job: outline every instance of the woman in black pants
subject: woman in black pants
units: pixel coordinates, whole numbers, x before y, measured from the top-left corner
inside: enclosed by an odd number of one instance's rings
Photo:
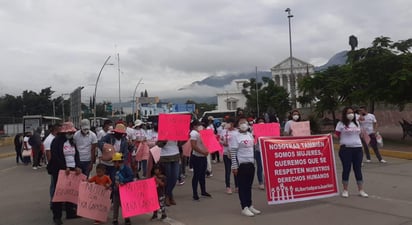
[[[211,197],[211,195],[206,192],[206,188],[205,179],[206,173],[207,161],[206,157],[207,157],[209,153],[205,147],[200,137],[199,131],[205,129],[200,122],[195,120],[192,124],[193,129],[190,134],[190,140],[193,151],[191,158],[191,162],[193,166],[193,175],[192,182],[193,196],[193,200],[199,200],[199,196],[197,190],[198,184],[200,184],[201,192],[202,197]]]

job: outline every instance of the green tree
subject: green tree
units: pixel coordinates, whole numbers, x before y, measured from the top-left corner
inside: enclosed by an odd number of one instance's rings
[[[246,111],[252,114],[257,115],[257,105],[259,105],[259,114],[266,112],[271,114],[276,112],[280,120],[283,120],[287,113],[291,108],[289,100],[289,95],[287,91],[282,87],[277,86],[272,79],[267,77],[263,77],[261,82],[256,83],[256,79],[252,78],[247,82],[243,84],[242,94],[247,98],[246,105]]]

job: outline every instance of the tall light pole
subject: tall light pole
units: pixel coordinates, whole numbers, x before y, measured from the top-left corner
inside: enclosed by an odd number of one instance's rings
[[[133,101],[133,122],[134,122],[136,118],[135,114],[136,116],[136,92],[139,85],[141,84],[142,78],[140,78],[140,79],[136,85],[135,90],[134,88]]]
[[[292,9],[288,8],[284,11],[288,13],[288,17],[289,29],[289,38],[290,56],[290,77],[291,95],[293,107],[296,108],[296,103],[295,86],[295,81],[293,71],[293,65],[292,50],[292,46],[291,27],[291,18],[294,16],[291,14],[291,10]]]
[[[65,122],[65,115],[64,100],[65,102],[64,96],[69,95],[71,94],[68,93],[63,93],[62,95],[61,93],[62,100],[63,98],[62,103],[62,121]]]
[[[105,61],[100,70],[98,76],[96,80],[94,93],[93,98],[94,112],[93,125],[96,126],[96,95],[98,82],[102,72],[103,68],[107,65],[114,65],[112,64],[108,64],[108,62],[111,57],[112,56],[108,56],[108,57]]]
[[[258,70],[256,65],[256,79],[255,83],[256,93],[256,99],[257,113],[256,117],[257,119],[260,115],[259,102],[259,97],[258,82]]]

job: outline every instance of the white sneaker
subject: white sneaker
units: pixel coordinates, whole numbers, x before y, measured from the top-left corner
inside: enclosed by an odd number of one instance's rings
[[[261,214],[261,211],[260,211],[256,209],[252,206],[250,206],[249,209],[249,211],[256,215]]]
[[[264,190],[265,188],[266,187],[262,184],[260,184],[259,187],[260,190]]]
[[[372,161],[368,159],[367,158],[366,162],[369,163]]]
[[[387,161],[383,159],[382,160],[381,158],[380,163],[387,163]]]
[[[360,190],[359,193],[360,196],[366,198],[368,198],[368,194],[363,190]]]
[[[33,170],[36,170],[39,169],[35,166],[32,167]]]
[[[253,217],[255,215],[248,209],[250,208],[246,207],[241,211],[241,214],[249,217]]]
[[[226,187],[226,193],[228,194],[232,194],[232,190],[229,186],[227,189]]]
[[[341,194],[342,197],[344,198],[348,198],[349,196],[349,192],[347,190],[343,190]]]

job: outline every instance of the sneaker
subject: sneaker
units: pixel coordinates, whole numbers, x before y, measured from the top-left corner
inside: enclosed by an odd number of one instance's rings
[[[62,225],[63,223],[61,219],[53,219],[54,225]]]
[[[367,159],[366,162],[369,163],[372,161],[369,159]]]
[[[39,169],[35,166],[32,167],[33,170],[36,170]]]
[[[161,219],[162,220],[166,219],[167,217],[167,215],[166,214],[162,214]]]
[[[259,187],[260,190],[264,190],[265,188],[266,187],[262,184],[260,184]]]
[[[235,191],[235,193],[238,193],[239,190],[236,186]]]
[[[349,192],[347,190],[343,190],[345,191],[342,191],[341,196],[344,198],[348,198],[349,196]]]
[[[206,193],[202,193],[201,196],[206,197],[212,197],[209,193],[205,192]]]
[[[359,193],[360,196],[366,198],[368,198],[368,194],[363,190],[360,190]]]
[[[195,195],[197,196],[193,196],[193,200],[195,201],[199,201],[199,196]]]
[[[125,225],[131,225],[131,221],[130,218],[126,218],[125,221]]]
[[[256,215],[261,214],[261,211],[260,211],[256,209],[252,206],[250,206],[249,209],[249,211]]]
[[[171,205],[176,205],[176,200],[175,202],[174,198],[170,198],[170,201],[169,201]]]
[[[189,168],[189,171],[192,172],[193,172],[193,168]]]
[[[178,185],[184,185],[185,181],[184,179],[180,179],[178,183]]]
[[[232,190],[229,186],[227,189],[226,187],[226,193],[228,194],[232,194]]]
[[[157,214],[153,214],[151,218],[151,220],[153,220],[158,219],[158,215]]]
[[[250,208],[246,207],[241,211],[241,214],[249,217],[253,217],[255,215],[248,209]]]
[[[94,221],[94,223],[92,224],[96,225],[101,224],[100,221]]]
[[[39,169],[43,167],[42,166],[41,164],[37,166]]]
[[[218,162],[216,160],[212,160],[212,163],[215,164]]]
[[[383,159],[382,160],[381,158],[380,163],[387,163],[387,161]]]

